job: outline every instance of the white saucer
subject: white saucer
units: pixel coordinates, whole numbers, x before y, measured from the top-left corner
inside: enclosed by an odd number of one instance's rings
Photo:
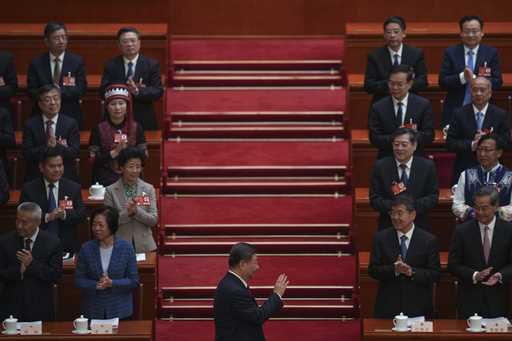
[[[466,331],[476,333],[484,332],[486,330],[483,328],[477,329],[467,328],[466,327]]]
[[[104,196],[89,196],[88,199],[91,200],[104,200]]]
[[[16,335],[20,334],[20,331],[17,330],[15,333],[10,333],[6,331],[8,330],[3,330],[1,333],[4,335]]]
[[[82,335],[86,334],[90,334],[91,332],[91,330],[81,331],[76,330],[72,330],[72,333],[75,334],[82,334]]]
[[[408,327],[405,329],[397,329],[395,326],[394,328],[393,326],[392,331],[399,332],[407,332],[412,330],[410,329],[412,328]]]

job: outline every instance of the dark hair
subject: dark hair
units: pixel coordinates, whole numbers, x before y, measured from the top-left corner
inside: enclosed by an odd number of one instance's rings
[[[61,91],[59,87],[53,84],[48,84],[41,86],[37,91],[37,95],[38,101],[40,101],[42,97],[51,91],[54,90],[58,91],[60,97],[61,93]]]
[[[393,198],[391,203],[391,207],[395,207],[400,205],[404,205],[406,209],[406,210],[410,212],[415,211],[415,202],[413,198],[409,195],[405,194],[401,194]]]
[[[477,197],[483,197],[488,196],[490,197],[491,205],[496,206],[500,205],[499,204],[499,195],[497,191],[494,186],[490,185],[485,185],[487,186],[482,186],[478,191],[474,193],[473,198],[473,202],[475,202]]]
[[[398,24],[403,31],[406,30],[406,23],[404,19],[402,17],[398,16],[393,16],[389,17],[384,21],[383,28],[385,30],[387,25],[393,23]]]
[[[139,37],[140,39],[140,33],[135,27],[131,27],[127,26],[129,27],[123,27],[120,29],[118,31],[116,37],[118,41],[122,35],[126,33],[127,33],[131,32],[136,34],[138,39]]]
[[[418,140],[418,136],[417,132],[412,129],[404,127],[401,127],[396,129],[392,135],[392,143],[399,136],[401,136],[407,134],[409,138],[409,142],[413,144],[417,144]]]
[[[233,268],[237,266],[241,261],[249,261],[253,256],[256,252],[256,248],[252,245],[247,243],[242,242],[236,244],[231,248],[229,258],[229,268]]]
[[[390,79],[392,75],[400,73],[405,73],[407,76],[407,82],[408,82],[412,81],[414,77],[414,73],[412,67],[408,66],[410,65],[401,64],[399,65],[393,66],[389,75],[389,77]]]
[[[480,146],[483,141],[490,140],[494,140],[496,144],[496,149],[499,150],[504,150],[506,145],[502,137],[494,133],[490,133],[492,134],[487,134],[482,136],[479,140],[477,144],[477,146]]]
[[[484,23],[483,19],[479,16],[469,15],[471,16],[463,16],[459,21],[459,25],[461,32],[463,29],[463,24],[469,21],[475,20],[479,22],[480,26],[480,29],[483,30],[484,24]]]
[[[50,35],[57,31],[63,29],[67,34],[67,29],[64,24],[64,23],[61,22],[51,21],[47,23],[44,29],[44,36],[45,38],[49,38]]]
[[[117,232],[119,225],[119,214],[116,208],[104,205],[93,210],[90,216],[90,226],[92,230],[93,222],[94,218],[98,215],[102,215],[105,217],[108,228],[113,236]]]
[[[129,146],[121,151],[119,154],[118,159],[118,164],[120,167],[124,167],[127,162],[131,159],[138,159],[141,161],[141,165],[144,166],[145,155],[144,154],[141,150],[135,147],[131,146]]]
[[[39,160],[41,164],[42,163],[44,164],[46,163],[48,159],[56,157],[61,157],[63,161],[64,158],[62,154],[57,148],[51,147],[47,147],[44,151]]]

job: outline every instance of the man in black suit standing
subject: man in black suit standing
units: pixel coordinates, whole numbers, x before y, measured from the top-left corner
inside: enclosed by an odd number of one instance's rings
[[[66,115],[75,119],[80,129],[83,127],[83,116],[80,105],[80,98],[85,95],[87,88],[87,84],[86,75],[83,58],[66,50],[68,41],[68,37],[67,30],[64,24],[59,22],[50,22],[45,26],[44,33],[44,41],[49,50],[36,58],[30,64],[27,75],[27,87],[34,103],[34,114],[40,113],[38,105],[38,91],[43,85],[54,84],[60,87],[62,100],[61,109],[62,114]]]
[[[276,281],[273,294],[259,308],[249,289],[248,282],[259,268],[255,247],[246,243],[238,243],[232,247],[229,257],[229,271],[219,283],[215,292],[214,309],[216,341],[265,341],[262,324],[282,307],[282,298],[289,282],[285,274],[281,274]]]
[[[100,91],[101,98],[104,98],[105,89],[111,84],[116,83],[126,83],[128,86],[133,97],[133,111],[135,120],[142,125],[144,130],[158,130],[158,123],[153,104],[163,96],[163,90],[161,82],[160,67],[158,61],[145,57],[140,51],[141,42],[138,30],[132,27],[124,27],[119,30],[117,34],[120,49],[122,54],[108,61],[105,65],[102,77]]]
[[[2,51],[0,54],[0,108],[2,108],[8,112],[10,116],[10,123],[14,122],[15,117],[12,113],[11,103],[11,99],[16,93],[18,87],[17,76],[13,55],[11,53]]]
[[[431,143],[434,137],[432,110],[430,102],[424,98],[409,92],[413,83],[413,72],[409,66],[405,65],[399,65],[393,68],[389,76],[388,84],[391,95],[383,98],[372,105],[370,112],[368,121],[370,142],[379,149],[378,157],[379,159],[386,156],[392,156],[391,136],[397,128],[404,126],[408,127],[418,132],[418,145],[416,151],[416,155],[423,155],[423,147]]]
[[[491,82],[486,78],[482,77],[478,77],[471,83],[472,95],[472,102],[465,106],[456,110],[448,131],[446,140],[448,149],[456,153],[456,158],[452,183],[456,183],[459,177],[460,173],[467,169],[478,165],[475,153],[480,137],[486,134],[493,133],[499,136],[509,145],[509,130],[505,111],[489,102],[492,95]]]
[[[60,90],[56,85],[50,84],[40,88],[38,92],[38,103],[42,113],[27,120],[23,132],[23,155],[26,161],[25,176],[25,182],[40,177],[39,166],[39,162],[47,147],[56,148],[62,155],[64,159],[64,176],[70,180],[79,181],[75,164],[78,157],[79,159],[80,143],[80,134],[75,120],[60,113],[61,105],[61,97]]]
[[[457,302],[457,309],[459,318],[467,318],[476,313],[483,317],[490,318],[508,316],[510,312],[509,305],[509,289],[512,278],[512,224],[501,220],[496,214],[499,207],[499,195],[493,186],[486,186],[476,192],[473,199],[476,216],[476,220],[470,220],[456,227],[453,239],[451,243],[448,261],[448,270],[458,279]]]
[[[415,226],[430,230],[430,225],[427,218],[428,211],[437,205],[439,192],[435,165],[432,160],[417,156],[413,156],[417,146],[417,134],[414,130],[407,128],[398,128],[392,136],[393,157],[386,157],[376,161],[372,174],[369,191],[370,203],[373,208],[380,212],[379,221],[379,230],[391,226],[391,220],[389,215],[392,200],[401,193],[408,194],[415,200],[416,217]]]
[[[423,50],[402,43],[406,35],[406,24],[404,19],[398,16],[391,16],[384,23],[384,38],[386,46],[378,48],[369,54],[365,74],[364,88],[366,92],[373,95],[372,103],[373,103],[384,97],[389,95],[389,89],[388,84],[389,74],[393,66],[402,65],[406,65],[413,69],[414,77],[413,83],[410,90],[415,93],[426,89],[428,85],[427,76],[427,70],[424,59]]]
[[[64,170],[64,165],[62,155],[54,148],[48,148],[42,157],[39,166],[42,176],[24,184],[21,191],[20,202],[35,202],[41,207],[43,214],[43,219],[40,228],[54,235],[58,236],[61,241],[64,252],[68,253],[71,255],[79,251],[80,245],[78,233],[78,226],[85,220],[86,214],[86,210],[82,201],[80,184],[62,177]]]
[[[438,281],[440,274],[440,261],[437,241],[435,236],[424,230],[416,228],[414,222],[416,215],[413,199],[407,195],[399,195],[393,199],[390,211],[392,226],[378,232],[374,238],[368,271],[371,277],[380,282],[374,308],[374,318],[392,319],[401,312],[410,317],[421,316],[429,316],[433,313],[432,296],[432,289],[433,283]]]
[[[439,84],[442,89],[447,91],[446,97],[444,101],[443,110],[441,120],[441,127],[444,128],[451,123],[455,110],[471,102],[471,84],[476,76],[485,77],[491,81],[492,89],[496,90],[501,88],[503,81],[498,56],[497,49],[480,43],[484,35],[484,23],[481,17],[475,16],[464,16],[459,21],[461,44],[450,46],[445,50],[439,76]]]
[[[0,237],[0,286],[3,286],[3,293],[0,289],[0,321],[12,314],[21,321],[50,321],[55,319],[54,313],[53,294],[52,286],[61,276],[63,269],[61,247],[58,238],[40,229],[39,225],[41,221],[41,209],[36,203],[26,202],[18,205],[16,220],[16,230],[5,234]]]

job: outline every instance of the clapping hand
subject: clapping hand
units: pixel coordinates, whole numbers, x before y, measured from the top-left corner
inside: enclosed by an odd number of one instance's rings
[[[112,287],[112,280],[105,274],[103,274],[103,275],[97,283],[96,285],[96,289],[99,290],[104,290]]]
[[[475,280],[478,282],[480,282],[487,278],[490,274],[493,268],[494,267],[490,267],[478,272],[477,272],[475,276]]]
[[[488,278],[487,281],[481,283],[484,285],[489,286],[493,286],[499,282],[500,282],[502,277],[501,273],[497,272]]]
[[[31,251],[23,249],[18,251],[17,250],[16,256],[19,261],[20,261],[21,265],[21,272],[24,272],[26,268],[30,265],[33,259],[31,252]]]
[[[395,268],[395,273],[400,274],[404,274],[404,275],[409,277],[412,276],[412,268],[402,260],[401,255],[398,255],[397,260],[394,264]]]
[[[129,216],[132,216],[136,214],[137,209],[137,205],[135,201],[135,200],[131,199],[133,200],[127,202],[126,207],[127,211]]]
[[[464,70],[464,77],[467,83],[471,83],[473,80],[474,75],[472,70],[470,68],[466,67]]]

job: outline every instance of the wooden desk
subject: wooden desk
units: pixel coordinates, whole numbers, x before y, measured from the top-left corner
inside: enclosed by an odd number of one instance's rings
[[[149,158],[145,161],[144,176],[145,180],[150,183],[156,188],[160,187],[161,178],[160,167],[162,132],[158,130],[156,131],[146,131],[145,134]],[[22,131],[15,131],[16,148],[7,150],[8,159],[12,160],[10,167],[16,172],[14,189],[20,189],[23,183],[24,177],[24,163],[22,155]],[[89,161],[89,150],[88,152],[90,131],[80,131],[80,157],[79,172],[82,187],[90,187],[92,176],[91,174],[92,170]]]
[[[347,113],[350,120],[350,129],[368,129],[368,113],[370,109],[371,101],[371,96],[366,93],[363,88],[364,82],[364,73],[356,73],[354,70],[347,68],[350,73],[348,76],[349,89],[350,89],[348,100],[350,109]],[[419,94],[431,101],[434,118],[434,127],[439,127],[442,109],[442,105],[441,101],[445,98],[446,92],[439,87],[438,82],[438,74],[432,73],[428,75],[429,87]],[[511,107],[511,101],[510,97],[512,93],[512,73],[503,73],[503,85],[501,89],[493,92],[493,98],[497,105],[502,108],[510,111]],[[436,70],[428,70],[432,72]]]
[[[445,48],[460,43],[459,29],[457,21],[452,22],[407,22],[407,36],[404,43],[417,47],[423,48],[427,67],[430,72],[437,73],[440,68]],[[344,62],[347,68],[351,72],[364,73],[366,62],[368,53],[374,49],[384,45],[382,22],[366,22],[352,23],[348,22],[345,27],[347,53]],[[512,59],[512,22],[485,22],[483,43],[498,49],[502,72],[512,72],[512,66],[505,62]]]
[[[510,340],[512,337],[511,333],[496,333],[492,334],[482,333],[471,333],[466,331],[467,325],[466,320],[434,320],[434,333],[401,333],[390,331],[393,325],[391,320],[367,319],[363,319],[363,340],[382,341],[399,339],[400,340],[433,340],[431,339],[447,341],[467,339],[466,338],[482,340]]]
[[[355,245],[359,251],[370,251],[374,234],[377,230],[378,214],[370,205],[369,198],[369,190],[366,186],[359,188],[355,188],[355,206],[353,236],[355,240]],[[432,233],[437,236],[441,251],[448,251],[455,223],[455,219],[451,211],[452,199],[450,189],[440,189],[439,201],[438,206],[432,209],[428,214],[432,229]]]
[[[434,301],[435,305],[434,309],[436,310],[439,318],[455,318],[456,309],[455,290],[454,283],[455,279],[447,270],[447,266],[448,252],[440,252],[441,270],[441,278],[436,288]],[[378,282],[369,276],[368,271],[369,260],[370,252],[359,252],[359,287],[360,308],[361,316],[365,318],[372,317],[374,305],[378,287]]]
[[[57,320],[73,320],[80,314],[80,289],[75,287],[74,275],[76,266],[75,261],[65,261],[63,275],[58,283],[57,316]],[[156,267],[157,257],[155,252],[146,253],[146,260],[138,262],[139,280],[143,285],[143,300],[142,313],[143,319],[152,320],[155,316],[155,307],[156,273]],[[137,319],[138,315],[132,318]]]
[[[22,335],[9,336],[0,334],[0,340],[11,340],[15,341],[24,340],[85,340],[108,341],[112,340],[117,341],[151,341],[153,338],[153,321],[147,320],[143,320],[139,321],[121,321],[118,329],[116,333],[111,335],[81,335],[73,334],[72,331],[73,327],[72,322],[67,321],[63,322],[47,322],[43,323],[43,335],[37,336],[20,336]]]

